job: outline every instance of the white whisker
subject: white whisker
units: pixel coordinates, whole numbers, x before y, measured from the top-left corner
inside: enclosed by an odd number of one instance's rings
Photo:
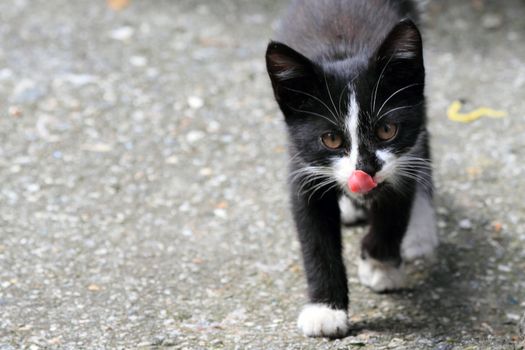
[[[321,199],[328,191],[329,191],[336,187],[337,187],[338,184],[336,183],[334,183],[331,185],[324,191],[323,192],[320,196]],[[308,203],[309,202],[314,193],[313,193],[311,194],[310,195],[308,199]]]
[[[334,109],[334,111],[337,115],[337,109],[335,105],[334,100],[333,100],[331,92],[328,85],[326,77],[326,73],[324,72],[323,71],[323,75],[327,92],[331,102]],[[341,117],[339,113],[339,118]]]
[[[412,87],[419,85],[422,85],[419,83],[413,83],[415,84],[411,84],[399,89],[392,94],[386,99],[380,108],[377,113],[377,115],[380,115],[381,112],[384,107],[394,96],[403,91]]]
[[[419,183],[427,188],[431,189],[433,186],[431,181],[427,178],[415,173],[407,172],[403,170],[398,170],[397,175],[402,178],[404,177],[405,178],[412,179]]]
[[[339,115],[343,116],[342,115],[342,110],[341,106],[342,98],[344,95],[345,90],[352,84],[350,83],[346,85],[345,86],[342,90],[340,94],[339,101],[338,100],[338,105]]]
[[[377,121],[379,121],[383,118],[389,114],[399,110],[415,107],[423,103],[424,102],[422,102],[412,105],[404,106],[391,109],[381,115],[377,118]]]
[[[314,99],[315,100],[319,102],[331,113],[334,118],[335,122],[337,119],[337,117],[331,109],[319,98],[306,92],[290,88],[285,88],[293,92],[299,93]]]
[[[304,110],[296,109],[292,107],[288,107],[298,113],[303,113],[315,116],[322,118],[326,120],[332,124],[336,126],[340,126],[338,124],[331,119],[325,116],[318,113]]]
[[[383,77],[387,67],[389,67],[388,66],[394,55],[393,53],[389,59],[381,72],[373,91],[374,96],[373,97],[373,107],[372,104],[372,99],[371,102],[371,109],[372,113],[375,111],[377,94],[379,87],[380,82]]]
[[[312,191],[309,196],[308,198],[308,202],[310,202],[311,199],[315,193],[319,190],[323,188],[331,183],[334,183],[320,196],[322,197],[326,192],[338,184],[333,180],[331,179],[326,181],[325,181],[316,186],[312,189],[310,190]]]

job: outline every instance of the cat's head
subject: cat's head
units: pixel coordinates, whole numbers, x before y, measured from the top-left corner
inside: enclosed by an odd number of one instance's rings
[[[309,182],[317,184],[324,183],[320,188],[332,185],[354,195],[379,193],[381,188],[396,188],[405,179],[414,179],[418,176],[417,170],[429,165],[415,150],[425,132],[424,82],[425,78],[421,36],[416,26],[409,20],[404,20],[395,26],[372,56],[364,54],[338,61],[314,62],[282,43],[270,42],[266,56],[267,66],[276,99],[285,117],[289,132],[293,161],[297,171],[291,175],[306,187]]]

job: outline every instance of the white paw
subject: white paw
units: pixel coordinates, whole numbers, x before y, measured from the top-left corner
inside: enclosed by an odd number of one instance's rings
[[[362,220],[366,219],[366,214],[364,210],[359,208],[355,206],[349,198],[344,195],[339,198],[339,206],[341,214],[341,220],[343,224],[352,224]]]
[[[299,328],[305,336],[314,337],[318,337],[322,336],[329,337],[338,337],[346,335],[349,328],[346,310],[335,310],[324,304],[308,304],[303,309],[298,319],[297,324]]]
[[[428,196],[420,190],[416,194],[411,213],[410,221],[401,246],[401,254],[404,261],[410,261],[418,258],[432,255],[439,242],[437,233],[434,209]]]
[[[400,289],[406,286],[406,277],[404,272],[403,265],[396,267],[392,265],[382,263],[369,257],[366,259],[359,259],[358,266],[358,275],[361,283],[376,292],[381,292]]]

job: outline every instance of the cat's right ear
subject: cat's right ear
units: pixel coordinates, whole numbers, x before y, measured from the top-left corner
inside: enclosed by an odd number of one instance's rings
[[[377,52],[376,61],[378,63],[379,71],[383,70],[388,78],[389,75],[393,82],[398,84],[409,83],[421,83],[421,87],[424,82],[423,45],[421,35],[416,25],[410,19],[404,19],[399,22],[391,31],[387,36]]]
[[[306,90],[310,90],[315,80],[315,76],[314,67],[310,60],[288,46],[281,43],[273,41],[269,43],[266,53],[266,64],[268,73],[271,80],[276,100],[284,111],[290,106],[298,103],[307,98]]]

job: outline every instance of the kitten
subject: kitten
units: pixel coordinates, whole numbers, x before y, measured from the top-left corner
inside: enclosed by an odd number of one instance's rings
[[[367,219],[370,225],[369,231],[362,241],[358,272],[361,283],[378,292],[402,288],[405,284],[403,261],[430,254],[438,243],[432,201],[432,174],[426,122],[424,89],[425,77],[421,35],[413,21],[416,17],[416,4],[408,0],[295,0],[291,5],[277,33],[277,41],[270,42],[266,55],[267,68],[278,104],[285,118],[289,136],[291,201],[308,283],[309,303],[299,315],[298,326],[306,336],[344,337],[348,330],[348,292],[346,272],[342,255],[341,224]]]

